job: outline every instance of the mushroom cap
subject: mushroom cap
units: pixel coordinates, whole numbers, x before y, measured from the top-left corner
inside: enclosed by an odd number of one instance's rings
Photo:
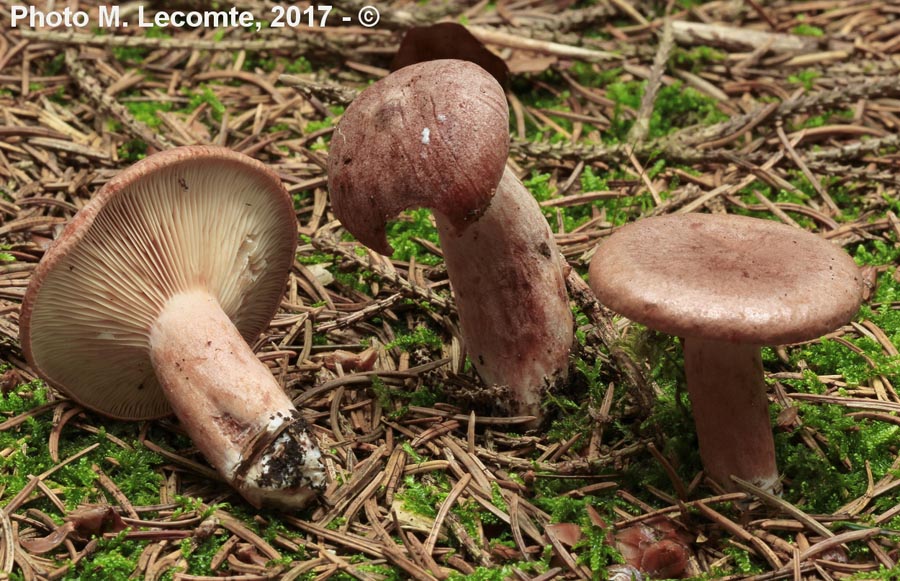
[[[329,189],[334,213],[348,231],[368,247],[389,255],[392,251],[385,234],[386,223],[407,208],[428,207],[445,216],[457,231],[461,231],[487,208],[503,173],[509,148],[508,108],[504,92],[496,80],[481,67],[466,61],[444,59],[419,63],[402,68],[364,90],[346,110],[332,137],[328,162]]]
[[[862,298],[861,275],[852,258],[837,246],[809,232],[771,221],[734,215],[686,214],[647,218],[621,228],[598,247],[590,266],[590,285],[600,301],[613,310],[648,327],[677,336],[762,345],[785,344],[819,337],[850,321],[858,309]]]
[[[166,302],[178,292],[201,289],[213,295],[248,343],[264,330],[277,310],[296,249],[296,219],[290,198],[276,174],[254,159],[224,148],[195,146],[172,149],[148,157],[113,177],[72,220],[35,269],[25,295],[20,316],[20,340],[27,360],[39,375],[86,407],[118,419],[153,419],[172,413],[157,381],[149,353],[149,332]]]

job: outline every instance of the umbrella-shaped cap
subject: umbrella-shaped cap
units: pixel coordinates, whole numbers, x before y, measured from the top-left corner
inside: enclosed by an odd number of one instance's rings
[[[189,290],[204,290],[214,297],[245,339],[251,341],[268,325],[279,304],[296,246],[296,223],[291,201],[278,177],[257,160],[223,148],[197,146],[173,149],[150,156],[111,179],[75,217],[35,270],[23,303],[20,320],[22,346],[31,365],[44,378],[87,407],[113,417],[131,419],[156,418],[171,412],[156,379],[149,355],[148,333],[166,302],[174,295]]]
[[[621,228],[599,246],[590,266],[590,284],[600,301],[626,317],[671,335],[763,345],[781,344],[816,338],[850,321],[861,303],[861,278],[855,262],[841,248],[809,232],[771,221],[732,215],[687,214],[648,218]]]
[[[346,110],[332,137],[328,162],[329,187],[334,214],[361,243],[384,254],[392,253],[385,235],[385,224],[406,208],[427,207],[443,214],[456,229],[462,230],[486,210],[503,173],[509,148],[508,109],[504,92],[496,80],[482,68],[470,62],[444,59],[419,63],[400,69],[363,91]]]

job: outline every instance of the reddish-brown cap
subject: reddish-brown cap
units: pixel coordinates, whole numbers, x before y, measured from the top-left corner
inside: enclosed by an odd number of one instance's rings
[[[508,153],[508,108],[503,90],[494,78],[482,68],[470,62],[455,60],[434,60],[402,68],[363,91],[346,110],[332,137],[328,162],[329,189],[334,213],[346,228],[362,243],[384,254],[392,253],[385,234],[386,223],[406,208],[427,207],[444,215],[457,230],[461,230],[481,215],[488,206],[503,173]]]
[[[648,218],[621,228],[600,245],[590,265],[590,285],[601,302],[632,320],[673,335],[763,345],[782,344],[816,338],[850,321],[861,303],[861,277],[855,262],[841,248],[811,233],[771,221],[732,215],[687,214]]]
[[[76,215],[34,271],[22,305],[20,323],[22,348],[30,364],[42,377],[88,408],[120,419],[144,419],[165,416],[171,411],[157,381],[149,358],[148,333],[168,298],[184,290],[203,289],[215,297],[245,339],[251,341],[267,326],[279,305],[296,246],[296,222],[291,200],[277,176],[258,161],[224,148],[196,146],[178,148],[152,155],[117,175]]]

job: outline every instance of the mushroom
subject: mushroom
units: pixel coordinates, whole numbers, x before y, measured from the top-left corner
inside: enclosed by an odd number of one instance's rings
[[[296,248],[296,222],[291,200],[277,176],[259,162],[221,147],[182,147],[153,155],[117,175],[75,216],[35,270],[26,293],[20,314],[21,344],[31,367],[42,377],[88,409],[113,418],[133,421],[160,418],[174,412],[199,451],[250,503],[295,508],[307,504],[326,483],[319,449],[291,400],[247,344],[265,329],[278,307]]]
[[[687,385],[693,410],[701,456],[707,475],[728,489],[734,489],[732,474],[773,493],[780,490],[760,349],[764,345],[775,345],[814,339],[850,321],[861,303],[861,276],[853,260],[838,247],[809,232],[770,221],[731,215],[684,214],[644,219],[621,228],[598,247],[590,265],[590,285],[601,302],[626,317],[657,330],[682,337]]]
[[[487,383],[509,386],[509,399],[499,403],[508,414],[534,416],[531,427],[540,422],[542,391],[565,379],[574,327],[565,289],[563,263],[551,231],[534,198],[506,166],[509,143],[507,105],[503,90],[494,78],[476,64],[457,60],[435,60],[404,67],[369,87],[348,107],[332,138],[328,164],[329,187],[334,214],[361,243],[387,256],[393,252],[385,236],[386,223],[406,208],[425,207],[432,209],[459,315],[462,335],[475,369]]]

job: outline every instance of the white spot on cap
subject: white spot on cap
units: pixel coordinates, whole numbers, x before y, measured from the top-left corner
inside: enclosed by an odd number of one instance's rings
[[[437,120],[442,123],[446,121],[447,116],[443,114],[439,114],[438,116],[437,114]]]
[[[421,142],[426,145],[430,143],[430,129],[427,127],[422,130]]]

